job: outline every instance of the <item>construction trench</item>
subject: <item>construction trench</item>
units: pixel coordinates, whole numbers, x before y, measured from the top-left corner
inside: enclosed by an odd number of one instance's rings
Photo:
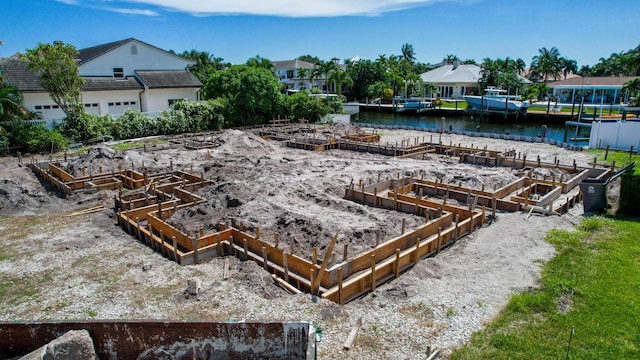
[[[547,163],[510,150],[504,152],[471,146],[433,142],[433,136],[407,139],[395,144],[381,144],[379,134],[361,132],[335,136],[305,124],[292,124],[287,121],[274,120],[271,125],[251,130],[261,137],[278,141],[288,147],[317,151],[337,149],[383,155],[397,158],[410,157],[421,159],[427,154],[448,157],[462,162],[494,168],[505,167],[518,172],[520,178],[500,188],[488,189],[462,186],[461,182],[445,182],[415,174],[378,175],[372,179],[353,181],[344,190],[344,200],[424,219],[420,225],[409,228],[402,219],[401,231],[394,237],[383,239],[379,230],[370,230],[377,235],[371,249],[358,253],[350,252],[347,241],[338,242],[338,231],[321,254],[315,246],[309,254],[296,247],[292,238],[286,240],[277,233],[267,237],[260,233],[260,227],[245,227],[243,222],[230,223],[220,221],[214,229],[202,227],[196,231],[181,230],[172,217],[207,201],[205,197],[195,194],[198,190],[217,185],[216,179],[205,179],[204,172],[197,174],[191,169],[175,170],[172,164],[166,172],[149,173],[142,167],[103,172],[74,175],[66,169],[67,159],[36,162],[32,160],[29,166],[44,182],[52,184],[67,196],[80,191],[118,190],[113,199],[117,222],[124,230],[167,258],[183,265],[196,264],[217,257],[234,256],[243,261],[251,259],[272,275],[273,280],[291,293],[306,292],[343,305],[374,290],[383,283],[398,277],[425,257],[437,255],[441,250],[483,226],[489,225],[498,212],[522,211],[529,215],[534,212],[546,215],[560,215],[581,201],[581,195],[577,185],[584,179],[600,179],[610,177],[613,169],[596,166],[586,168],[571,164],[561,164],[559,159]],[[182,146],[187,149],[211,149],[217,147],[216,134],[201,134],[171,139],[170,147]],[[535,169],[551,169],[560,175],[538,177]]]

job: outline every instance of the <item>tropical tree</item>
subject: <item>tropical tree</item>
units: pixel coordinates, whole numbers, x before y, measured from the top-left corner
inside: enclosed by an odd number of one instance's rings
[[[402,45],[401,50],[403,59],[409,62],[409,63],[413,63],[415,60],[415,54],[414,50],[413,45],[409,44],[410,43],[406,43]]]
[[[224,116],[225,126],[238,126],[258,124],[274,118],[282,109],[283,96],[280,92],[280,83],[270,70],[260,67],[255,67],[244,65],[233,65],[227,69],[215,72],[206,83],[203,89],[203,98],[208,99],[219,99],[224,106]]]
[[[439,87],[434,83],[424,83],[424,85],[423,87],[425,95],[428,95],[429,97],[433,97],[433,94],[437,94],[439,90]]]
[[[349,73],[338,68],[331,72],[327,80],[330,82],[334,83],[336,88],[336,92],[341,99],[342,96],[342,86],[344,85],[348,87],[353,85],[354,83],[349,74]]]
[[[406,84],[406,92],[405,97],[410,95],[420,90],[420,84],[422,80],[420,76],[414,73],[411,73],[407,74],[404,80]]]
[[[308,54],[306,55],[302,55],[297,58],[299,60],[300,60],[313,64],[318,64],[322,62],[317,56],[308,55]]]
[[[269,59],[261,57],[260,55],[256,55],[256,56],[247,60],[246,65],[248,66],[262,68],[266,69],[271,71],[273,68],[273,64]]]
[[[622,89],[622,93],[627,93],[629,97],[629,105],[634,106],[640,106],[640,78],[636,78],[625,83]]]
[[[561,69],[560,53],[556,47],[549,49],[545,47],[538,50],[539,54],[532,58],[531,67],[533,72],[538,80],[547,81],[551,79],[557,80],[560,77]]]
[[[220,57],[216,57],[212,54],[205,51],[200,51],[193,49],[189,51],[185,51],[180,55],[185,58],[195,61],[197,63],[189,67],[189,71],[195,75],[201,82],[205,82],[213,71],[221,70],[231,65],[229,63],[224,61],[224,59]]]
[[[382,81],[378,81],[368,86],[367,93],[368,96],[373,99],[378,98],[386,100],[393,98],[393,91],[386,82]]]
[[[384,78],[384,72],[381,71],[377,63],[370,60],[359,60],[361,61],[352,62],[349,67],[348,70],[349,75],[353,81],[353,85],[348,88],[348,98],[353,99],[363,99],[368,96],[368,87],[377,81],[382,81]]]
[[[80,77],[77,61],[78,51],[73,45],[57,42],[53,44],[38,43],[36,49],[28,49],[26,54],[21,54],[20,58],[27,63],[27,67],[39,75],[41,86],[47,91],[54,102],[63,110],[67,117],[64,125],[67,135],[77,140],[82,140],[82,134],[86,133],[80,122],[84,109],[81,102],[81,88],[84,84],[84,79]]]
[[[302,79],[307,79],[311,71],[309,70],[311,69],[303,68],[300,68],[296,69],[297,74],[297,78]]]
[[[459,59],[456,55],[450,54],[443,59],[443,64],[454,64],[455,61],[459,61]]]
[[[509,58],[492,60],[492,59],[486,57],[481,65],[481,77],[479,81],[480,87],[482,90],[488,86],[493,86],[512,91],[517,93],[524,88],[524,80],[519,76],[520,68],[522,68],[524,62],[520,59],[514,60]]]
[[[560,58],[560,67],[561,67],[564,78],[565,80],[569,74],[573,73],[574,74],[578,72],[578,68],[577,61],[575,61],[564,57]]]
[[[21,108],[22,100],[22,95],[20,91],[15,86],[4,83],[0,83],[0,121],[5,122],[10,121],[17,118],[21,118],[24,113]]]
[[[331,61],[324,61],[319,64],[319,65],[317,69],[317,73],[316,74],[318,78],[320,78],[324,77],[325,81],[325,87],[327,94],[329,91],[329,83],[330,83],[329,79],[328,79],[332,72],[334,72],[340,70],[340,69],[337,64]]]
[[[306,91],[301,91],[286,97],[284,101],[284,106],[286,114],[289,118],[297,120],[304,119],[314,123],[319,121],[328,114],[334,111],[327,100],[320,97],[310,97]]]

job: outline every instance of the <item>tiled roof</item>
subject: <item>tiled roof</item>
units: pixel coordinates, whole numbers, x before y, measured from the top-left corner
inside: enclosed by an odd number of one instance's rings
[[[548,87],[568,86],[572,87],[591,86],[623,86],[627,82],[639,78],[638,76],[620,76],[618,77],[584,77],[584,81],[582,77],[573,78],[569,78],[565,80],[556,81],[548,83]]]
[[[201,87],[204,85],[192,74],[186,70],[168,70],[166,71],[137,71],[135,72],[146,85],[150,88],[173,88],[196,87]]]
[[[296,59],[294,60],[273,61],[272,63],[275,69],[296,69],[301,68],[312,69],[316,66],[314,64],[304,61]]]
[[[38,91],[44,91],[41,86],[39,78],[37,74],[28,69],[26,63],[16,57],[12,57],[10,58],[0,58],[0,67],[2,67],[2,71],[9,82],[23,92]]]
[[[128,77],[125,79],[116,79],[112,77],[85,77],[85,84],[82,88],[82,90],[87,91],[110,90],[120,90],[139,89],[143,89],[143,87],[138,81],[135,77]]]

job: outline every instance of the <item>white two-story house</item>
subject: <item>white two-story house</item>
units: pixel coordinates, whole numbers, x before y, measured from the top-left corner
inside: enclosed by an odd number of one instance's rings
[[[108,114],[115,115],[122,114],[129,107],[148,113],[155,114],[168,109],[174,101],[184,99],[197,101],[203,84],[186,69],[195,62],[133,38],[123,40],[79,50],[78,62],[80,76],[84,78],[85,84],[82,89],[82,102],[87,112],[102,115]],[[40,113],[45,120],[62,119],[66,117],[41,86],[37,74],[29,70],[24,62],[16,57],[0,59],[0,66],[7,80],[23,93],[23,105],[26,109]]]

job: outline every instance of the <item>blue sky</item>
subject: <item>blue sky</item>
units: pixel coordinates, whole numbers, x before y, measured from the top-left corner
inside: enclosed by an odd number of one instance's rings
[[[9,56],[36,46],[38,42],[64,41],[83,48],[132,37],[164,49],[180,52],[192,49],[208,52],[232,63],[244,63],[248,58],[258,55],[274,61],[295,58],[306,53],[328,60],[333,57],[375,59],[381,54],[399,54],[403,43],[413,44],[417,60],[427,63],[437,63],[450,54],[480,62],[485,58],[520,58],[529,64],[540,48],[556,47],[561,55],[578,61],[578,65],[593,65],[602,57],[634,48],[640,44],[640,0],[544,0],[530,1],[508,0],[228,0],[3,0],[0,15],[0,57]]]

